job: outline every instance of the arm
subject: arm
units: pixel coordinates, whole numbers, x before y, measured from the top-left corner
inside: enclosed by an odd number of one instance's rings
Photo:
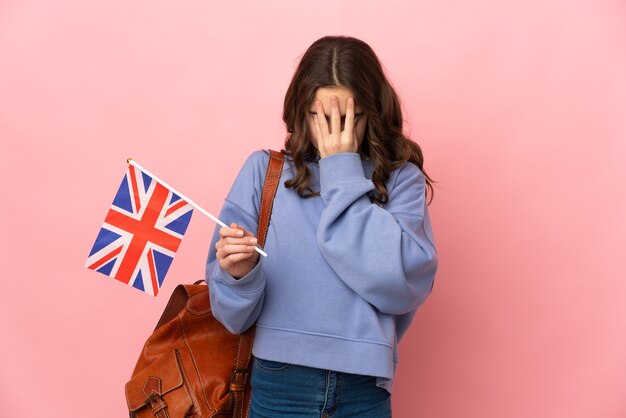
[[[237,334],[245,331],[255,322],[261,311],[264,297],[265,279],[263,271],[263,257],[260,257],[255,267],[246,275],[237,279],[221,268],[216,256],[215,244],[220,239],[219,232],[221,225],[217,224],[213,234],[206,264],[206,274],[205,279],[209,288],[211,307],[214,316],[231,332]],[[269,157],[262,151],[255,151],[246,160],[225,200],[218,218],[227,224],[234,222],[248,230],[256,233],[258,225],[259,202],[266,168]]]
[[[325,205],[318,229],[317,238],[319,247],[326,260],[336,273],[349,287],[382,312],[390,314],[405,314],[418,308],[426,299],[431,292],[438,263],[438,257],[434,244],[425,197],[425,177],[416,165],[409,163],[399,168],[394,186],[389,189],[389,200],[383,208],[371,202],[366,193],[375,190],[373,182],[365,177],[358,153],[339,153],[320,159],[321,195]]]

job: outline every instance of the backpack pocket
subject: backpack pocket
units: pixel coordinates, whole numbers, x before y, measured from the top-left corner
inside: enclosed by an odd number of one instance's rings
[[[192,399],[181,363],[178,350],[172,350],[172,352],[160,356],[150,363],[147,367],[136,374],[131,380],[126,383],[125,388],[127,403],[131,417],[178,416],[183,417],[190,411],[194,404]]]

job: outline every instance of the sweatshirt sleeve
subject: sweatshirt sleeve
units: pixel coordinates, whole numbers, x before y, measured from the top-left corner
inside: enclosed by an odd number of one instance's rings
[[[260,256],[258,264],[246,275],[237,280],[222,268],[217,259],[215,245],[220,238],[219,233],[220,225],[216,224],[210,246],[206,266],[205,279],[209,288],[211,308],[214,316],[232,333],[237,334],[244,332],[255,322],[261,311],[264,297],[265,279],[263,268],[263,256]],[[258,217],[262,186],[269,157],[263,150],[257,150],[248,157],[236,178],[224,202],[218,217],[221,221],[228,225],[234,222],[248,230],[256,234],[258,225]]]
[[[426,299],[432,290],[438,263],[438,256],[434,243],[425,197],[425,176],[415,164],[407,163],[399,168],[393,187],[388,187],[389,199],[384,208],[370,201],[367,193],[375,190],[374,183],[365,177],[359,153],[339,153],[320,159],[320,186],[324,207],[317,233],[318,246],[324,257],[334,271],[349,287],[382,312],[395,315],[408,314],[418,308]]]

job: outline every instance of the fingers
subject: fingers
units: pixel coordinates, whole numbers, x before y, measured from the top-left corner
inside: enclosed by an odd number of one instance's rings
[[[251,252],[249,253],[239,253],[231,254],[226,257],[222,259],[225,263],[224,264],[225,269],[230,269],[231,265],[237,262],[251,257],[255,253]]]
[[[251,255],[254,251],[254,245],[249,245],[245,244],[225,244],[220,247],[217,251],[216,256],[219,259],[224,259],[228,257],[231,257],[230,260],[234,259],[231,256],[235,256],[235,259],[242,257]]]
[[[320,124],[317,114],[315,114],[314,117],[314,124],[313,122],[315,132],[315,136],[317,140],[317,147],[319,148],[323,146],[323,141]],[[319,150],[322,152],[323,148]]]
[[[255,237],[250,237],[236,238],[226,237],[228,238],[223,238],[216,242],[215,247],[218,251],[222,248],[229,246],[232,248],[239,249],[240,251],[244,251],[246,246],[255,246],[258,241]],[[236,245],[237,247],[231,247]]]
[[[315,105],[316,110],[317,122],[319,126],[319,128],[321,132],[320,141],[322,137],[322,136],[330,134],[323,107],[322,103],[318,100]]]
[[[354,114],[354,101],[351,97],[347,99],[346,113],[345,122],[345,128],[343,129],[348,130],[349,128],[351,132],[352,131],[354,124],[355,115]]]
[[[254,251],[254,247],[258,241],[256,237],[251,232],[240,226],[234,223],[232,223],[230,227],[223,227],[219,229],[220,239],[217,243],[216,241],[215,247],[219,255],[225,257],[233,253],[238,253]]]
[[[355,118],[354,113],[354,101],[351,97],[347,99],[346,113],[344,130],[342,133],[342,139],[349,144],[355,143],[355,139],[354,118]]]
[[[353,96],[346,99],[346,109],[345,122],[342,124],[341,112],[337,96],[332,95],[330,98],[330,131],[322,103],[319,99],[315,101],[314,131],[317,138],[317,147],[321,157],[341,152],[355,152],[359,146],[356,136],[355,117],[355,104]]]
[[[220,236],[221,238],[230,237],[241,237],[244,235],[244,231],[238,227],[236,223],[231,223],[230,227],[221,227],[219,231]]]
[[[220,228],[219,233],[221,238],[231,237],[235,237],[254,236],[253,233],[240,226],[235,223],[231,223],[230,227],[224,227]]]
[[[331,133],[332,133],[338,136],[341,131],[341,117],[340,113],[338,100],[336,96],[331,96]]]
[[[328,125],[326,120],[326,116],[321,101],[317,100],[315,104],[316,113],[314,117],[315,123],[314,122],[317,141],[317,148],[321,158],[325,157],[327,153],[325,148],[327,139],[330,134],[328,130]]]

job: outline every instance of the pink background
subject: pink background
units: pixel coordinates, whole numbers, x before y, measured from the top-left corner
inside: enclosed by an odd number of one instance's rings
[[[327,34],[348,34],[364,39],[377,52],[403,101],[407,133],[423,147],[427,172],[438,181],[431,215],[441,260],[435,288],[401,344],[401,359],[393,400],[394,417],[470,418],[583,417],[617,418],[626,416],[625,164],[626,134],[626,3],[617,0],[443,1],[389,1],[375,8],[361,1],[266,2],[152,1],[60,1],[4,0],[0,5],[0,130],[3,180],[0,375],[0,414],[4,417],[127,417],[123,390],[142,347],[176,284],[203,279],[205,258],[215,224],[197,211],[157,299],[82,267],[123,175],[129,155],[216,215],[245,157],[256,148],[281,148],[285,132],[280,118],[284,94],[300,55],[316,39]]]

